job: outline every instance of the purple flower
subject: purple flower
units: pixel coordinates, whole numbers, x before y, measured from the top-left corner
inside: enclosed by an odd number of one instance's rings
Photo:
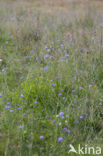
[[[21,116],[25,117],[25,113]]]
[[[10,110],[11,114],[13,111],[14,110]]]
[[[63,94],[59,93],[58,96],[61,96]]]
[[[63,101],[64,100],[67,98],[63,97]]]
[[[65,113],[61,112],[58,114],[62,117],[65,115],[63,114]]]
[[[30,76],[30,78],[33,78],[33,76]]]
[[[48,48],[48,46],[45,46],[45,50],[49,49]]]
[[[66,118],[70,116],[68,115],[66,115]]]
[[[80,116],[80,119],[83,119],[83,116]]]
[[[19,129],[23,129],[23,125],[22,127],[20,124]]]
[[[64,46],[62,43],[61,45],[62,49]]]
[[[69,55],[67,54],[64,56],[67,58],[69,58]]]
[[[21,107],[16,107],[17,110],[21,110]]]
[[[61,53],[63,51],[60,49],[58,49],[58,52]]]
[[[76,100],[74,98],[74,104],[76,104]]]
[[[8,41],[7,41],[4,43],[8,44]]]
[[[94,37],[92,37],[92,40],[94,40]]]
[[[44,68],[45,71],[47,71],[47,68]]]
[[[102,106],[102,103],[100,101],[99,105]]]
[[[82,90],[84,88],[80,87],[79,90]]]
[[[72,92],[75,92],[75,90],[72,90]]]
[[[12,107],[10,106],[5,106],[5,109],[10,109]]]
[[[62,142],[63,140],[62,136],[61,138],[60,136],[58,139],[58,142]]]
[[[45,54],[44,59],[47,59],[48,57],[48,55],[46,55]]]
[[[0,95],[0,99],[2,97],[1,93]]]
[[[7,102],[7,105],[10,105],[10,102]]]
[[[65,132],[70,133],[70,129],[69,131],[67,128],[64,128]]]
[[[44,139],[44,136],[40,136],[40,139]]]
[[[30,52],[32,54],[34,52],[33,48]]]
[[[12,36],[9,38],[13,39],[13,36]]]
[[[22,97],[24,97],[22,93],[21,96]]]
[[[2,69],[2,72],[5,72],[5,69]]]
[[[39,102],[35,101],[35,104]]]

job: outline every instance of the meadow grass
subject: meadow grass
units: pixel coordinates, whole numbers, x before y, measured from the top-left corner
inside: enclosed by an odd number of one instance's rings
[[[62,0],[51,1],[47,0],[32,0],[28,1],[18,0],[20,1],[7,0],[3,1],[1,0],[0,3],[0,156],[70,156],[77,155],[69,152],[69,144],[72,144],[77,150],[78,144],[96,147],[99,146],[103,151],[103,71],[103,2],[94,0],[90,1]],[[82,154],[76,154],[79,155],[84,155]]]

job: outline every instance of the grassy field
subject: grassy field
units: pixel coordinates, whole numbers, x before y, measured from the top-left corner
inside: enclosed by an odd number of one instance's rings
[[[103,156],[103,0],[27,0],[0,0],[0,156],[71,156],[88,155],[92,156],[93,152],[89,154],[84,151],[76,154],[71,152],[69,153],[70,148],[69,145],[72,144],[77,151],[79,143],[83,147],[87,146],[96,148],[98,147],[102,148],[102,152],[97,155]],[[95,150],[94,155],[97,154]]]

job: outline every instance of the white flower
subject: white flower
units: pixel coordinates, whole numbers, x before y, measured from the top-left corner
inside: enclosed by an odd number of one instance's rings
[[[61,126],[61,122],[60,121],[59,126]]]
[[[56,117],[59,117],[59,115],[56,115]]]
[[[69,121],[65,120],[65,124],[66,123]]]
[[[2,62],[2,59],[0,59],[0,62]]]

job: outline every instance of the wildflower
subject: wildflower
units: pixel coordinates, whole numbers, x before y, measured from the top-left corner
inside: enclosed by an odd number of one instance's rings
[[[63,51],[60,49],[58,49],[58,52],[61,53]]]
[[[47,71],[47,68],[44,68],[45,71]]]
[[[67,54],[64,56],[67,58],[69,58],[69,55]]]
[[[62,142],[63,140],[62,136],[61,138],[60,136],[58,139],[58,142]]]
[[[8,44],[8,41],[7,41],[4,43]]]
[[[80,116],[80,119],[83,119],[83,116]]]
[[[7,102],[7,105],[10,105],[10,102]]]
[[[70,115],[66,115],[66,118],[70,117],[68,116]]]
[[[16,107],[17,110],[21,110],[21,107]]]
[[[56,86],[56,84],[53,85]]]
[[[45,46],[45,50],[49,49],[48,48],[48,46]]]
[[[10,109],[12,107],[10,106],[5,106],[5,109]]]
[[[82,90],[84,88],[80,87],[79,90]]]
[[[63,97],[63,101],[64,100],[67,98]]]
[[[23,129],[23,125],[22,127],[20,124],[19,129]]]
[[[22,97],[24,97],[22,93],[21,96]]]
[[[99,105],[102,106],[102,103],[100,101]]]
[[[0,99],[2,97],[1,93],[0,95]]]
[[[61,117],[65,115],[63,114],[65,113],[61,112],[59,114]]]
[[[11,114],[13,111],[14,110],[10,110]]]
[[[0,59],[0,62],[2,62],[2,59]]]
[[[44,136],[40,136],[40,139],[44,139]]]
[[[39,102],[35,101],[35,104]]]
[[[59,117],[59,115],[56,115],[56,117]]]
[[[74,98],[74,104],[76,104],[76,100]]]
[[[61,122],[60,121],[59,126],[61,126]]]
[[[66,121],[65,119],[65,123],[68,123],[67,119]]]
[[[94,37],[92,37],[92,40],[94,40]]]
[[[33,76],[30,76],[30,78],[33,78]]]
[[[72,92],[75,92],[75,90],[72,90]]]
[[[33,48],[30,52],[32,54],[34,52]]]
[[[9,38],[13,39],[15,37],[12,36]]]
[[[62,44],[61,43],[61,47],[64,48],[64,45]]]
[[[67,128],[64,128],[65,132],[70,133],[70,129],[69,131]]]
[[[58,96],[61,96],[63,94],[59,93]]]
[[[46,55],[45,54],[44,59],[47,59],[48,57],[48,55]]]
[[[2,69],[2,72],[5,72],[5,69]]]
[[[25,116],[25,112],[22,116],[24,117]]]

